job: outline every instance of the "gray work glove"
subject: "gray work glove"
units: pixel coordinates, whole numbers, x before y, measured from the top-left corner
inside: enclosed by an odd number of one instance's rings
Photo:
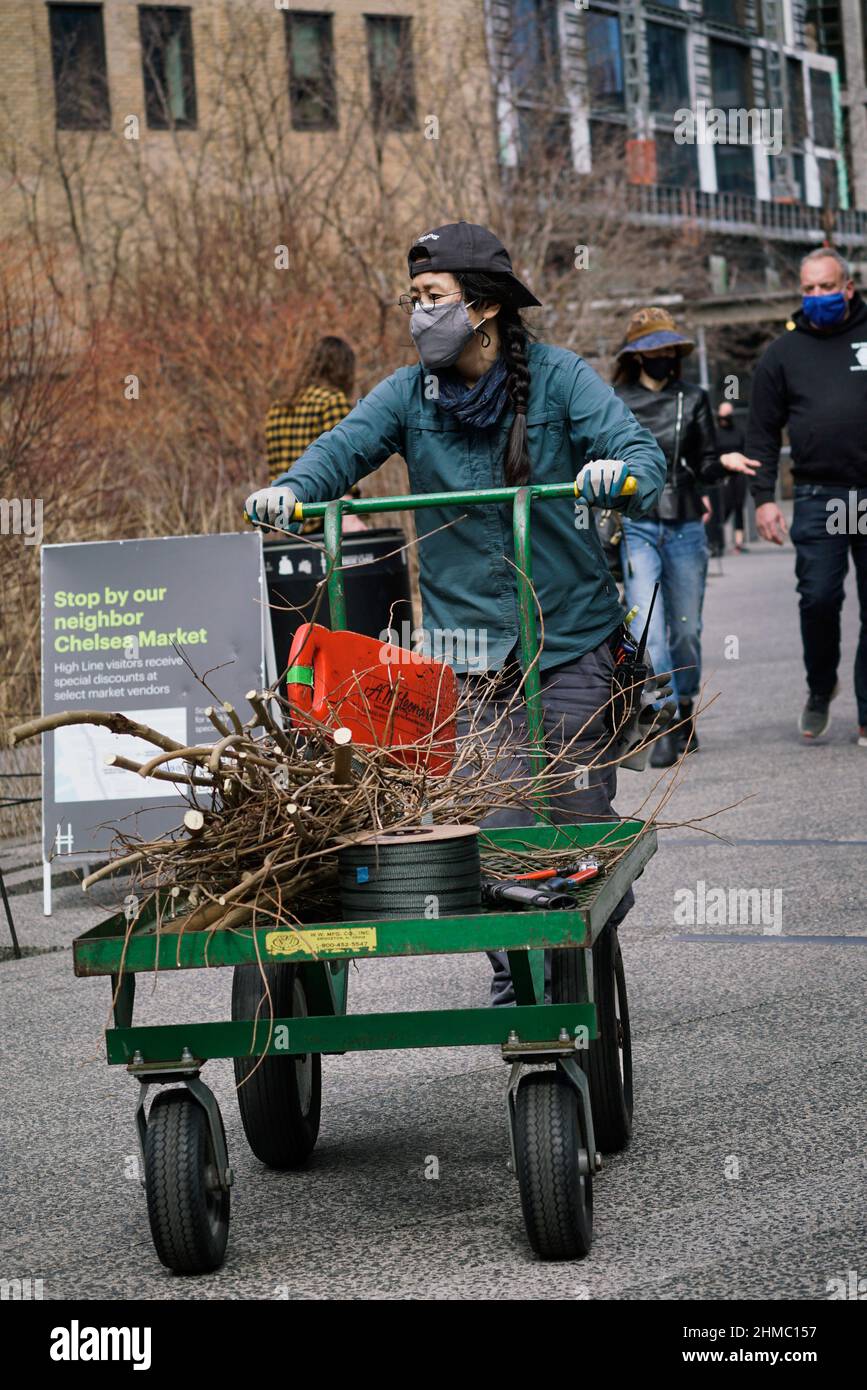
[[[248,515],[254,523],[280,529],[288,529],[295,519],[294,510],[297,499],[291,488],[283,486],[271,486],[257,490],[246,499],[245,508]]]
[[[628,476],[628,464],[620,460],[599,459],[586,463],[576,477],[576,489],[581,499],[586,503],[610,507],[621,492]]]

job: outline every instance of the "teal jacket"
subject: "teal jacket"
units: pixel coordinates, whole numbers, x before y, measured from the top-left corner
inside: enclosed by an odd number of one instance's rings
[[[509,409],[497,426],[482,431],[462,425],[424,394],[429,375],[420,365],[399,369],[376,386],[339,424],[319,437],[277,482],[289,485],[302,503],[334,500],[397,453],[406,461],[412,493],[481,489],[504,486],[502,459],[513,414]],[[499,669],[518,638],[519,626],[515,571],[510,506],[433,507],[417,514],[419,533],[434,532],[419,543],[420,584],[427,649],[459,670]],[[623,509],[625,515],[638,518],[654,510],[665,482],[666,461],[655,441],[591,367],[573,352],[536,342],[528,348],[530,387],[527,421],[533,483],[571,482],[585,462],[598,458],[625,460],[639,484]],[[540,663],[542,670],[575,659],[597,646],[615,629],[623,614],[595,526],[570,498],[534,503],[531,524],[533,581],[544,619],[544,642]],[[463,650],[458,642],[440,636],[456,632],[463,636]]]

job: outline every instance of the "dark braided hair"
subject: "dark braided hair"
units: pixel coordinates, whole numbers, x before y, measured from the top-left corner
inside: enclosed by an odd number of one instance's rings
[[[501,307],[496,320],[499,331],[502,355],[508,371],[507,386],[515,415],[509,434],[503,463],[505,484],[509,486],[522,486],[529,483],[531,470],[526,416],[529,402],[530,376],[527,351],[529,343],[536,337],[524,324],[519,310],[512,301],[513,293],[509,277],[495,273],[455,272],[465,302],[499,303]],[[485,347],[490,340],[482,327],[479,332]]]

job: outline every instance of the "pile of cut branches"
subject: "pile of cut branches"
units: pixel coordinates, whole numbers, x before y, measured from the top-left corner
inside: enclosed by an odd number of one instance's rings
[[[229,703],[206,709],[214,730],[214,741],[189,747],[122,714],[88,710],[64,712],[16,726],[9,735],[13,745],[68,724],[93,724],[148,742],[156,751],[145,762],[114,754],[109,764],[174,786],[186,804],[174,829],[157,840],[146,840],[129,829],[116,827],[112,859],[84,880],[84,888],[111,874],[128,873],[132,892],[145,894],[136,914],[156,895],[158,924],[166,900],[183,916],[185,930],[235,928],[262,912],[288,924],[337,917],[337,847],[347,835],[422,824],[477,824],[498,810],[523,811],[531,822],[540,792],[553,800],[574,790],[576,765],[591,775],[613,765],[614,730],[587,759],[586,748],[575,758],[582,730],[550,757],[544,773],[532,774],[525,725],[512,719],[524,699],[520,686],[493,721],[484,717],[485,691],[477,687],[458,701],[455,726],[436,725],[417,745],[403,745],[400,759],[390,749],[354,743],[350,729],[320,725],[308,719],[298,727],[286,716],[298,710],[273,690],[251,691],[245,696],[252,714],[244,721]],[[554,853],[525,846],[518,856],[526,868],[563,865],[575,857],[574,848]],[[455,753],[449,772],[432,774],[426,765],[430,751],[446,749]],[[507,855],[502,864],[491,861],[491,871],[507,875],[514,855]],[[613,844],[599,856],[615,859],[625,846]]]

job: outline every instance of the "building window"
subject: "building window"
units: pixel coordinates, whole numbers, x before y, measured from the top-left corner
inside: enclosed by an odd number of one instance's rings
[[[851,140],[851,132],[850,113],[848,107],[841,107],[842,156],[846,173],[848,189],[853,189],[855,182],[855,170]]]
[[[830,72],[813,68],[810,71],[810,79],[813,114],[813,139],[817,145],[827,148],[835,148],[835,128],[832,80]]]
[[[622,54],[619,19],[615,15],[588,11],[586,15],[586,52],[591,103],[594,109],[623,108],[625,103]]]
[[[511,0],[511,45],[513,82],[519,96],[541,95],[548,88],[558,86],[560,81],[558,21],[556,0]]]
[[[742,29],[746,26],[746,8],[744,0],[704,0],[703,11],[706,19]],[[758,0],[759,8],[762,0]]]
[[[373,122],[378,129],[405,130],[414,127],[416,116],[411,31],[411,19],[406,17],[366,15],[365,19]]]
[[[649,90],[653,110],[672,117],[676,110],[689,105],[690,100],[686,48],[686,34],[682,29],[663,24],[649,22],[646,26]]]
[[[698,165],[695,146],[677,143],[672,133],[657,131],[655,137],[657,180],[658,184],[676,188],[695,189],[699,187]]]
[[[720,40],[710,40],[710,58],[713,101],[716,108],[729,109],[748,109],[753,107],[753,93],[751,67],[751,54],[749,48]]]
[[[147,125],[154,129],[194,128],[196,124],[196,100],[192,40],[191,15],[189,8],[173,7],[139,6],[139,23]]]
[[[803,154],[794,154],[793,159],[795,186],[798,198],[802,202],[806,202],[805,159]]]
[[[748,145],[716,145],[715,150],[716,160],[717,186],[720,193],[729,193],[755,195],[755,180],[752,148]]]
[[[51,4],[48,8],[57,129],[108,129],[111,125],[102,5],[71,5]]]
[[[836,158],[819,157],[817,161],[820,185],[821,206],[825,208],[836,209],[839,205],[838,170]]]
[[[519,161],[529,168],[539,161],[558,164],[564,171],[571,168],[573,163],[571,122],[568,104],[562,92],[557,0],[510,0],[510,24],[509,51],[513,92],[517,107]]]
[[[798,202],[805,203],[804,162],[803,154],[793,154],[794,196]],[[769,155],[769,162],[772,186],[772,196],[774,195],[776,182],[785,176],[785,166],[782,156]]]
[[[304,130],[336,129],[337,125],[337,110],[332,26],[332,14],[290,11],[284,16],[288,59],[291,119],[293,128]]]
[[[518,137],[520,161],[527,166],[541,159],[552,161],[565,167],[572,164],[571,135],[571,123],[568,113],[546,111],[527,106],[518,108]]]
[[[603,173],[611,170],[622,171],[625,154],[625,142],[626,134],[623,126],[617,123],[591,119],[589,123],[590,145],[594,169],[599,168]]]
[[[846,80],[845,51],[843,41],[843,30],[840,0],[820,0],[819,4],[807,4],[805,12],[805,31],[808,37],[811,29],[818,52],[837,58],[840,80],[845,86]]]
[[[797,144],[802,143],[806,136],[807,130],[803,65],[798,59],[786,57],[788,97],[792,139]]]

